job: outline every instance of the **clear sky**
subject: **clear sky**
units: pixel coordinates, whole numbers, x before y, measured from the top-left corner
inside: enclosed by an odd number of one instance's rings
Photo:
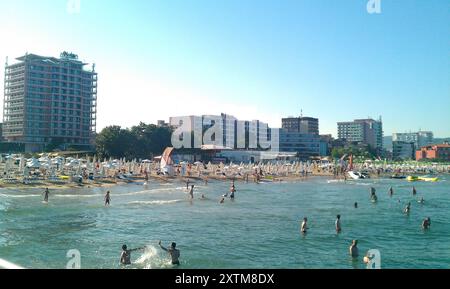
[[[67,9],[67,0],[0,0],[0,60],[8,56],[11,60],[28,52],[56,57],[64,49],[78,54],[82,60],[91,63],[95,62],[99,78],[98,130],[110,124],[130,126],[143,121],[149,123],[179,115],[228,113],[242,119],[259,119],[267,122],[273,127],[280,127],[282,117],[299,115],[302,108],[304,115],[320,118],[320,132],[336,134],[336,122],[368,117],[383,117],[385,133],[422,130],[433,130],[437,137],[450,137],[450,2],[443,0],[381,0],[381,14],[368,14],[366,8],[367,0],[276,0],[178,0],[145,1],[93,0],[81,0],[79,14]],[[0,84],[3,88],[3,68],[0,72]]]

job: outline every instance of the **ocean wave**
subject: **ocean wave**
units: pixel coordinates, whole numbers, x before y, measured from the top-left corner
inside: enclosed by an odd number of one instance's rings
[[[161,192],[169,192],[169,193],[173,192],[174,189],[172,188],[159,188],[161,189],[146,190],[134,192],[124,193],[115,194],[113,195],[120,196],[128,196],[146,194],[155,194]]]
[[[25,198],[38,197],[43,196],[38,194],[22,195],[18,195],[4,194],[0,194],[0,197],[11,198]]]
[[[100,195],[81,195],[65,194],[56,194],[54,195],[50,194],[49,197],[50,199],[53,195],[53,197],[66,198],[85,198],[100,197]]]
[[[184,200],[157,200],[153,201],[135,201],[127,203],[130,205],[157,205],[172,204],[177,203],[182,201]]]

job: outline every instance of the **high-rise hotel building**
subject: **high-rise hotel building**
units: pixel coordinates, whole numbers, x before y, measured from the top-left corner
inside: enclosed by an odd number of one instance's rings
[[[87,64],[79,60],[77,55],[70,53],[62,52],[60,58],[39,56],[34,54],[27,54],[16,59],[17,63],[5,65],[3,124],[3,136],[6,141],[25,144],[25,151],[30,152],[42,151],[49,144],[57,144],[67,148],[74,147],[84,150],[88,150],[93,147],[96,128],[97,100],[97,75],[94,64],[91,70],[84,69]]]

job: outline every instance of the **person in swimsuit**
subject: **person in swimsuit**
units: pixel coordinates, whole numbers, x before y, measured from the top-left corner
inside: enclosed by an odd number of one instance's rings
[[[175,265],[180,265],[179,259],[180,255],[180,251],[177,249],[176,248],[176,243],[174,242],[172,242],[171,247],[167,249],[161,245],[161,241],[159,241],[159,245],[161,248],[162,249],[170,254],[172,260],[172,264]]]
[[[392,197],[394,193],[392,186],[389,190],[389,196]]]
[[[350,254],[352,258],[357,258],[359,255],[359,250],[357,246],[358,241],[353,239],[352,244],[349,249]]]
[[[425,230],[429,229],[429,228],[431,224],[431,220],[428,216],[428,218],[424,219],[422,223],[422,228]]]
[[[44,202],[48,202],[49,198],[49,190],[50,189],[46,188],[43,194],[44,194]]]
[[[404,213],[407,214],[409,214],[411,209],[410,210],[411,204],[411,203],[410,201],[404,209]]]
[[[120,258],[120,263],[123,265],[130,265],[131,263],[131,252],[139,250],[145,250],[146,247],[144,247],[133,249],[127,249],[127,245],[123,245],[122,248],[122,252]]]
[[[194,197],[193,192],[194,194],[194,185],[191,185],[191,187],[189,191],[190,199],[192,200]]]
[[[301,225],[301,232],[304,234],[308,233],[307,232],[308,227],[307,226],[307,219],[306,216],[303,220],[303,221]]]
[[[342,216],[338,215],[337,214],[337,218],[335,222],[335,228],[337,233],[340,233],[341,232],[341,228],[340,217]]]
[[[109,206],[110,204],[111,199],[110,192],[111,191],[107,191],[107,192],[104,198],[105,200],[105,206]]]
[[[234,181],[230,189],[230,199],[233,200],[234,200],[235,196],[236,189],[235,188]]]

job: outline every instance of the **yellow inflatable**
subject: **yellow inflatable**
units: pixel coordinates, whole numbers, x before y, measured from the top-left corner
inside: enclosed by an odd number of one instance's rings
[[[412,176],[408,176],[407,179],[407,181],[411,182],[416,181],[434,182],[437,182],[439,179],[436,177],[432,178],[428,177],[422,177]]]

